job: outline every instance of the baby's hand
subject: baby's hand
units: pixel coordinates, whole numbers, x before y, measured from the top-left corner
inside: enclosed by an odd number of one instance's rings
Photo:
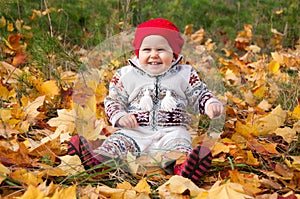
[[[222,103],[217,102],[213,102],[209,104],[208,103],[207,111],[206,113],[208,117],[212,119],[218,117],[223,113],[224,109],[223,105],[222,104]]]
[[[133,114],[129,114],[125,115],[118,120],[117,125],[120,127],[130,128],[129,129],[135,128],[139,126],[135,117]]]

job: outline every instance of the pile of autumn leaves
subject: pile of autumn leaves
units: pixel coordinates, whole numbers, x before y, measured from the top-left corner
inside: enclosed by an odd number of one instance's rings
[[[1,195],[6,197],[35,198],[76,198],[76,194],[82,198],[148,198],[155,193],[162,198],[184,198],[190,196],[194,198],[300,198],[300,151],[296,149],[300,144],[299,136],[300,130],[299,68],[300,62],[300,44],[293,49],[281,49],[280,44],[282,39],[281,34],[274,30],[274,46],[276,50],[269,55],[261,53],[259,43],[253,46],[252,29],[251,25],[245,25],[244,30],[238,33],[234,43],[236,51],[230,50],[230,45],[223,51],[225,56],[215,55],[219,67],[209,70],[217,70],[221,77],[226,90],[225,95],[217,95],[226,105],[226,118],[221,138],[215,142],[213,149],[214,160],[211,172],[203,178],[203,188],[200,188],[190,181],[179,176],[169,176],[162,174],[161,178],[142,178],[135,168],[139,166],[133,162],[130,166],[132,174],[139,182],[134,184],[125,178],[114,187],[85,185],[81,182],[92,180],[84,170],[78,157],[66,155],[67,143],[71,135],[78,133],[95,142],[102,140],[112,131],[108,124],[103,111],[103,100],[107,92],[106,86],[113,72],[91,68],[88,74],[63,71],[59,66],[56,70],[60,73],[60,79],[44,80],[41,72],[26,62],[26,43],[22,42],[23,35],[11,33],[7,38],[1,38],[0,49],[6,59],[0,61],[1,84],[0,89],[1,106],[0,111],[0,171]],[[188,25],[185,32],[189,42],[205,48],[209,54],[214,54],[216,46],[210,39],[205,40],[205,33],[203,29],[192,33],[192,27]],[[5,24],[1,18],[0,28],[6,27],[13,31],[13,24]],[[30,28],[19,22],[15,24],[17,29]],[[154,190],[149,184],[150,182],[160,188]],[[285,110],[279,103],[290,108]],[[120,65],[113,59],[116,68]],[[85,59],[87,55],[85,54],[80,58]],[[168,181],[163,184],[162,179]],[[194,140],[200,139],[196,136]]]

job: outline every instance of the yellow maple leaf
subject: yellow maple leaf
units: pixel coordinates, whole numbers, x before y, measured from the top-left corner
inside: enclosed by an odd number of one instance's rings
[[[101,135],[102,130],[105,125],[106,127],[105,121],[102,119],[97,119],[96,114],[96,108],[93,103],[95,99],[94,97],[92,98],[93,102],[89,101],[85,107],[82,106],[77,104],[74,104],[74,109],[76,112],[76,117],[75,121],[76,127],[76,133],[85,137],[89,140],[94,140],[98,138],[103,139],[107,138],[103,135]]]
[[[60,157],[59,157],[61,160],[61,164],[57,166],[59,168],[65,172],[65,174],[69,174],[73,175],[80,172],[84,171],[84,169],[82,165],[82,163],[79,157],[77,156],[73,156],[68,155]]]
[[[262,98],[264,98],[267,93],[268,89],[269,88],[263,85],[261,86],[259,86],[253,89],[252,91],[253,95],[261,99]]]
[[[60,198],[67,199],[72,199],[77,198],[76,193],[76,187],[78,186],[74,185],[67,188],[64,188],[58,191],[56,191],[52,197],[53,199],[57,199],[55,198],[60,199]]]
[[[54,127],[58,127],[58,129],[64,130],[65,133],[70,133],[71,135],[74,131],[76,127],[75,122],[75,118],[76,116],[75,111],[74,109],[70,110],[64,109],[59,109],[61,110],[57,110],[58,117],[54,118],[52,118],[47,122],[50,126]]]
[[[1,84],[0,85],[0,96],[2,100],[8,100],[12,97],[15,97],[16,95],[16,93],[14,89],[10,90],[7,90],[9,89]]]
[[[242,122],[238,120],[236,123],[235,131],[243,136],[247,138],[248,137],[250,137],[252,135],[256,135],[258,131],[258,128],[257,123],[248,122],[246,123],[242,123]]]
[[[42,177],[37,175],[37,174],[30,171],[28,171],[25,169],[20,169],[11,173],[10,176],[13,179],[26,184],[29,185],[37,186],[38,184],[42,182]]]
[[[43,94],[48,96],[52,97],[56,95],[59,95],[60,91],[60,89],[59,89],[55,80],[48,80],[50,81],[43,82],[41,86],[39,91]]]
[[[232,146],[228,145],[223,144],[225,143],[217,142],[214,146],[212,150],[213,157],[214,156],[216,156],[221,153],[229,153],[231,147]]]
[[[268,111],[272,106],[273,105],[269,104],[270,103],[266,100],[264,99],[257,105],[257,109],[258,108],[264,111]]]
[[[256,194],[262,191],[260,190],[262,189],[257,188],[261,186],[259,179],[257,175],[253,174],[246,174],[240,173],[240,172],[236,170],[231,170],[233,171],[229,171],[230,177],[230,182],[239,184],[243,186],[243,189],[248,191],[248,193]]]
[[[282,110],[281,106],[279,104],[276,108],[271,111],[268,115],[264,117],[259,119],[257,122],[258,126],[257,125],[258,132],[257,136],[260,135],[265,135],[269,133],[273,133],[278,127],[283,126],[286,119],[287,114],[286,111]]]
[[[139,193],[146,193],[144,194],[149,195],[151,193],[151,189],[149,184],[147,182],[146,178],[144,178],[140,180],[138,184],[134,187],[134,190]]]
[[[30,144],[31,144],[29,152],[31,153],[29,154],[35,156],[39,157],[43,157],[47,156],[51,157],[52,162],[54,162],[56,157],[56,155],[60,155],[61,153],[61,147],[60,136],[60,132],[55,132],[55,133],[41,139],[41,141],[36,141],[38,142],[31,141]]]
[[[271,55],[274,61],[276,61],[279,65],[283,65],[284,64],[284,60],[282,55],[277,52],[272,52]]]
[[[121,183],[117,183],[117,188],[120,189],[125,189],[129,190],[134,188],[129,182],[125,181]]]
[[[103,194],[102,195],[111,199],[121,199],[119,198],[133,199],[137,198],[137,194],[136,191],[129,189],[131,190],[123,189],[116,189],[106,186],[99,186],[98,188],[97,186],[97,191],[99,191],[99,194]]]
[[[11,110],[9,109],[0,109],[0,117],[2,121],[6,123],[7,122],[10,120],[12,115],[11,114]]]
[[[232,199],[247,199],[247,198],[251,199],[254,197],[249,195],[248,195],[241,184],[229,182],[223,184],[219,181],[218,180],[208,192],[208,196],[207,194],[206,198],[213,198]],[[196,199],[202,199],[201,194],[200,196],[195,198]]]
[[[18,199],[33,199],[31,198],[40,199],[44,199],[45,197],[44,193],[39,189],[35,186],[31,185],[27,188],[26,192]]]
[[[172,176],[167,182],[162,185],[157,189],[161,198],[162,198],[183,199],[183,195],[189,192],[190,196],[193,197],[197,196],[202,193],[207,191],[201,188],[200,188],[196,185],[190,180],[181,176],[175,175],[176,176]]]

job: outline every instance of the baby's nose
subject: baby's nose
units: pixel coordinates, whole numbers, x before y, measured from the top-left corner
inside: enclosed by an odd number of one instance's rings
[[[150,53],[151,57],[156,57],[158,55],[158,51],[154,49],[152,50],[151,51],[151,55]]]

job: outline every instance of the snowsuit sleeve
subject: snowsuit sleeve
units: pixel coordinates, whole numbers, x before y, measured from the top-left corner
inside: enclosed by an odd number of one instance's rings
[[[206,84],[201,81],[196,71],[192,68],[191,68],[189,76],[189,80],[187,91],[186,93],[190,106],[193,107],[194,111],[198,112],[202,114],[205,114],[207,109],[208,104],[215,102],[221,103],[212,93],[212,92],[207,89]]]
[[[120,68],[115,74],[110,82],[109,87],[109,92],[108,96],[104,99],[105,112],[109,120],[114,127],[116,127],[116,124],[119,119],[123,116],[127,114],[127,108],[128,95],[125,90],[123,84],[121,80],[122,71]]]

